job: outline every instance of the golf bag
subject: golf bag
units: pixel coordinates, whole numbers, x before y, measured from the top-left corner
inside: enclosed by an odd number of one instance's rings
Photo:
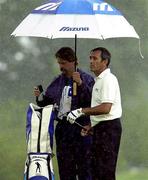
[[[52,151],[53,143],[54,123],[54,118],[53,105],[49,105],[43,108],[31,103],[29,106],[27,113],[26,135],[27,147],[27,157],[25,165],[24,178],[24,180],[54,180],[54,174],[52,162],[53,153]]]

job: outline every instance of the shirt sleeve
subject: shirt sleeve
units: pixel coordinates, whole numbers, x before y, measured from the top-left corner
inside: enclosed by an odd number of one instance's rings
[[[110,103],[114,103],[115,101],[116,94],[117,84],[118,83],[116,78],[114,77],[108,77],[103,83],[103,85],[101,91],[101,97],[100,95],[101,99],[102,104],[103,103],[108,103],[106,102]]]

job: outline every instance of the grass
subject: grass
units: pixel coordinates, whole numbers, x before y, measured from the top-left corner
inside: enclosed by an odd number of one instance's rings
[[[117,175],[117,180],[148,180],[148,169],[136,168],[132,168],[126,171],[118,172]]]
[[[116,180],[148,180],[148,169],[143,168],[139,168],[133,167],[128,170],[124,171],[122,171],[118,170],[116,178]],[[54,157],[53,161],[54,169],[55,176],[55,180],[59,180],[58,171],[56,158]]]
[[[16,102],[12,101],[10,102],[0,106],[0,118],[1,122],[0,131],[0,145],[1,143],[0,154],[1,159],[0,168],[0,179],[5,180],[19,180],[23,179],[23,175],[24,167],[26,156],[26,147],[25,136],[26,114],[26,102],[18,102],[18,105]],[[148,180],[148,167],[147,169],[137,168],[129,168],[131,169],[125,171],[121,171],[121,166],[125,165],[124,164],[124,158],[119,159],[119,168],[117,172],[117,180]],[[54,156],[53,161],[55,176],[55,180],[59,180],[57,163],[56,158],[56,156]],[[55,150],[54,148],[54,152],[55,154]],[[124,167],[127,168],[127,166]],[[21,110],[23,109],[24,111]]]

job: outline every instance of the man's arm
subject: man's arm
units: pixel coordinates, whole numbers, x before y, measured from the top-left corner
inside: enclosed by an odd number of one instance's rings
[[[94,80],[93,77],[89,76],[90,75],[83,73],[85,72],[77,71],[79,72],[74,72],[73,75],[73,79],[77,84],[78,86],[77,93],[79,96],[79,103],[80,107],[89,107],[91,102],[91,97],[92,89],[94,84]]]
[[[48,105],[52,103],[51,99],[46,96],[40,92],[39,88],[37,87],[35,87],[34,90],[34,95],[36,98],[36,102],[38,106],[43,107]]]
[[[91,108],[81,108],[74,110],[69,113],[67,117],[67,121],[69,121],[72,125],[75,121],[75,120],[83,115],[98,115],[107,114],[109,113],[111,109],[112,103],[103,103],[99,105]]]
[[[111,109],[112,103],[103,103],[99,105],[94,107],[88,108],[82,108],[82,113],[84,113],[86,115],[97,115],[108,114],[109,113]]]

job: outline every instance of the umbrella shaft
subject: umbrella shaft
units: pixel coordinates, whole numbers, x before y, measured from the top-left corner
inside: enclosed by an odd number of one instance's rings
[[[77,34],[75,34],[75,70],[76,72],[77,60],[76,62],[77,56]]]

